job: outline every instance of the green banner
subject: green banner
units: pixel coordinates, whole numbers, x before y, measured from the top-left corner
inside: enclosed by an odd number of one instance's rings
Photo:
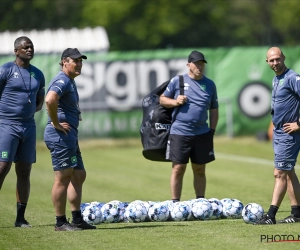
[[[82,74],[75,79],[80,97],[80,106],[83,114],[83,121],[80,125],[80,138],[139,136],[139,127],[142,117],[141,103],[143,98],[157,86],[174,76],[188,72],[187,63],[187,58],[192,49],[172,49],[149,51],[111,52],[105,54],[95,53],[85,53],[88,58],[83,64]],[[268,47],[237,47],[235,48],[218,48],[214,49],[202,48],[195,49],[203,52],[208,63],[206,66],[205,75],[216,83],[219,100],[219,121],[216,134],[241,135],[250,135],[262,131],[267,131],[270,122],[271,84],[274,74],[265,61]],[[49,55],[35,55],[32,63],[44,72],[47,85],[60,69],[60,55],[51,54]],[[299,45],[295,47],[281,47],[286,57],[286,66],[300,73]],[[47,116],[45,109],[36,114],[38,133],[38,138],[42,138]],[[14,60],[14,56],[1,56],[0,64]]]

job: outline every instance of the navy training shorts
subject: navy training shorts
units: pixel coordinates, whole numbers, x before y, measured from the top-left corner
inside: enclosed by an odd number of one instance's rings
[[[6,124],[0,123],[0,161],[5,162],[23,162],[29,164],[36,163],[36,125],[26,125]]]
[[[279,170],[292,170],[294,167],[296,163],[300,148],[300,140],[295,137],[291,136],[289,137],[284,137],[281,139],[274,139],[273,142],[274,156],[274,160],[275,168]]]
[[[54,171],[58,171],[70,168],[73,168],[79,170],[83,170],[84,166],[79,146],[78,141],[72,140],[63,140],[61,139],[57,142],[53,142],[45,141],[45,143],[50,152]]]

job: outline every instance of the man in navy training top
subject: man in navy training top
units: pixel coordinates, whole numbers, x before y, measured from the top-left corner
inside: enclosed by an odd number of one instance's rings
[[[278,223],[291,223],[300,222],[300,186],[298,178],[295,172],[295,166],[300,147],[300,125],[299,120],[300,98],[300,76],[292,70],[287,68],[284,63],[285,57],[280,48],[276,47],[268,49],[266,61],[269,65],[276,75],[273,79],[272,101],[271,106],[272,121],[274,126],[273,133],[273,138],[274,160],[275,165],[274,172],[275,182],[271,204],[269,210],[257,224],[260,225],[270,225]],[[284,197],[287,191],[290,200],[291,208],[291,215],[283,219],[276,222],[275,217],[278,210]]]
[[[48,116],[48,121],[44,133],[44,141],[50,151],[54,173],[54,182],[52,190],[52,200],[56,215],[56,220],[55,231],[70,231],[86,229],[95,229],[96,227],[88,224],[82,218],[80,207],[82,195],[82,185],[86,178],[86,174],[78,142],[78,128],[81,117],[81,113],[79,107],[79,97],[74,78],[81,74],[82,64],[83,59],[87,59],[87,57],[79,52],[77,48],[67,48],[62,54],[60,64],[62,68],[60,72],[51,80],[45,99]],[[68,198],[72,214],[72,223],[69,223],[66,218],[66,202]]]
[[[160,104],[167,108],[171,108],[175,107],[173,114],[179,109],[179,111],[171,127],[167,150],[166,154],[166,158],[172,161],[172,170],[170,182],[171,192],[173,202],[180,201],[184,174],[186,170],[186,166],[190,158],[194,177],[194,187],[196,198],[204,198],[206,187],[206,176],[205,172],[206,164],[215,160],[213,145],[213,138],[218,120],[218,102],[216,86],[214,82],[203,75],[206,63],[207,63],[202,53],[198,51],[192,51],[189,56],[187,65],[188,69],[188,73],[183,75],[184,79],[184,95],[180,95],[179,80],[179,76],[172,78],[167,88],[160,98]]]
[[[30,62],[34,56],[34,47],[32,41],[27,37],[23,36],[16,39],[14,43],[14,52],[16,56],[15,61],[6,63],[0,67],[0,190],[6,176],[9,172],[11,168],[12,162],[15,162],[15,170],[17,178],[16,185],[17,213],[15,227],[32,227],[25,218],[25,212],[30,193],[30,176],[32,164],[36,162],[36,127],[34,117],[35,112],[40,111],[43,105],[45,92],[45,81],[43,73],[37,68],[30,64]]]

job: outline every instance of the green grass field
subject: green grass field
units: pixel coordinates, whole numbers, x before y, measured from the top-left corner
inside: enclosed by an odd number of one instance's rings
[[[16,204],[15,197],[15,175],[13,167],[8,175],[0,193],[0,250],[63,249],[189,249],[292,249],[300,246],[300,242],[283,242],[271,243],[261,242],[261,237],[265,236],[272,237],[282,235],[291,235],[298,240],[300,225],[296,224],[267,226],[255,226],[244,223],[242,219],[229,219],[205,221],[171,222],[119,223],[97,225],[97,230],[73,232],[54,232],[55,217],[50,195],[53,181],[53,173],[51,165],[50,155],[42,142],[38,143],[37,162],[33,168],[31,178],[31,194],[25,218],[34,226],[30,228],[14,228]],[[142,148],[139,139],[131,140],[109,140],[81,141],[80,143],[87,173],[87,177],[84,187],[83,202],[99,201],[106,202],[117,200],[129,202],[138,199],[148,201],[162,201],[170,199],[169,181],[171,170],[171,164],[152,162],[144,159],[141,153]],[[207,165],[207,185],[206,198],[236,198],[242,201],[244,205],[250,202],[256,202],[260,204],[267,210],[270,204],[274,182],[272,161],[273,157],[272,146],[270,142],[259,142],[254,138],[238,138],[232,139],[221,137],[216,137],[215,144],[216,161]],[[195,198],[192,182],[192,172],[189,164],[184,179],[184,184],[181,201]],[[277,220],[290,214],[289,200],[286,196],[278,213]],[[71,213],[67,210],[67,216],[71,218]],[[299,175],[299,166],[295,168]]]

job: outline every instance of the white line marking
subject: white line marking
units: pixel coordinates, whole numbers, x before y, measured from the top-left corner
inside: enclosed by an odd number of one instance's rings
[[[254,163],[263,165],[267,165],[271,167],[274,167],[274,161],[270,160],[268,160],[260,158],[252,157],[240,156],[231,154],[221,153],[216,152],[215,155],[216,155],[216,159],[221,158],[221,159],[225,159],[235,161],[246,162],[250,163]],[[300,166],[298,165],[294,166],[298,169]]]

